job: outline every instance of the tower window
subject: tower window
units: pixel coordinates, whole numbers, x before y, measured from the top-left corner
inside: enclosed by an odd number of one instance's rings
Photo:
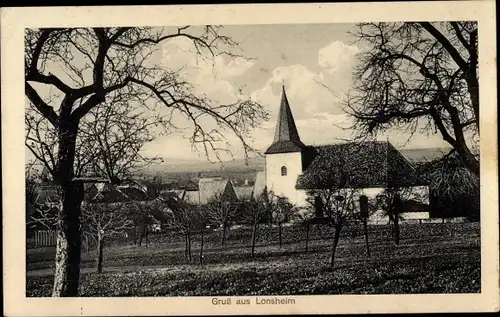
[[[281,174],[282,176],[286,176],[287,174],[287,168],[284,166],[282,166],[281,169]]]

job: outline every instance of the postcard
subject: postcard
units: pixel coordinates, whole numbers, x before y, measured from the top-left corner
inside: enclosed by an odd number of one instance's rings
[[[1,42],[4,297],[6,316],[26,316],[332,314],[499,311],[499,260],[495,3],[491,1],[436,1],[431,2],[192,5],[1,8]]]

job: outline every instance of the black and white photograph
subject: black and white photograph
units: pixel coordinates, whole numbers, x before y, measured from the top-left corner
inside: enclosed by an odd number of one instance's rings
[[[17,97],[24,106],[24,150],[12,159],[24,163],[24,178],[15,211],[25,224],[16,227],[25,247],[24,294],[26,299],[60,297],[196,298],[212,308],[262,306],[293,310],[301,295],[375,295],[484,294],[485,266],[498,268],[498,259],[485,263],[482,224],[489,219],[498,224],[498,204],[483,198],[485,165],[496,165],[496,153],[484,156],[483,136],[497,127],[495,118],[484,117],[483,107],[495,107],[496,90],[489,96],[481,93],[480,68],[483,25],[476,19],[417,19],[290,23],[194,23],[145,22],[125,25],[100,19],[93,25],[51,25],[23,27],[24,75],[14,74],[25,93]],[[498,232],[489,233],[497,244]]]

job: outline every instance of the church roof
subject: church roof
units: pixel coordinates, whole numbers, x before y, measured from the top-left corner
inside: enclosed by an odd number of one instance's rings
[[[417,173],[411,163],[396,149],[388,142],[372,141],[368,142],[358,142],[309,147],[305,152],[306,158],[304,158],[307,163],[302,174],[297,178],[296,189],[317,189],[337,187],[356,187],[361,188],[399,186],[412,186],[425,185],[425,180],[417,178]]]
[[[266,150],[265,154],[271,154],[293,152],[300,152],[306,146],[301,142],[295,123],[285,91],[285,87],[283,86],[282,96],[274,138],[272,145]]]

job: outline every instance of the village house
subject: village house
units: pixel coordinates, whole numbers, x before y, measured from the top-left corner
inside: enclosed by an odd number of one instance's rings
[[[265,150],[265,171],[257,173],[254,189],[254,196],[258,196],[265,186],[277,195],[284,196],[298,207],[303,209],[307,207],[307,195],[308,191],[336,187],[355,188],[370,199],[375,197],[389,187],[410,188],[415,197],[406,201],[404,205],[406,209],[402,214],[403,218],[422,219],[429,219],[429,207],[427,195],[428,187],[425,181],[417,176],[413,165],[388,141],[372,141],[343,143],[313,146],[305,145],[300,138],[285,91],[283,86],[281,101],[273,143]],[[371,221],[376,222],[385,221],[381,212],[373,214]]]
[[[227,178],[219,177],[213,177],[209,178],[200,178],[198,182],[198,188],[195,190],[186,190],[180,198],[186,202],[195,205],[205,205],[213,199],[221,199],[227,201],[238,201],[238,197],[235,190],[234,186],[231,180]]]

